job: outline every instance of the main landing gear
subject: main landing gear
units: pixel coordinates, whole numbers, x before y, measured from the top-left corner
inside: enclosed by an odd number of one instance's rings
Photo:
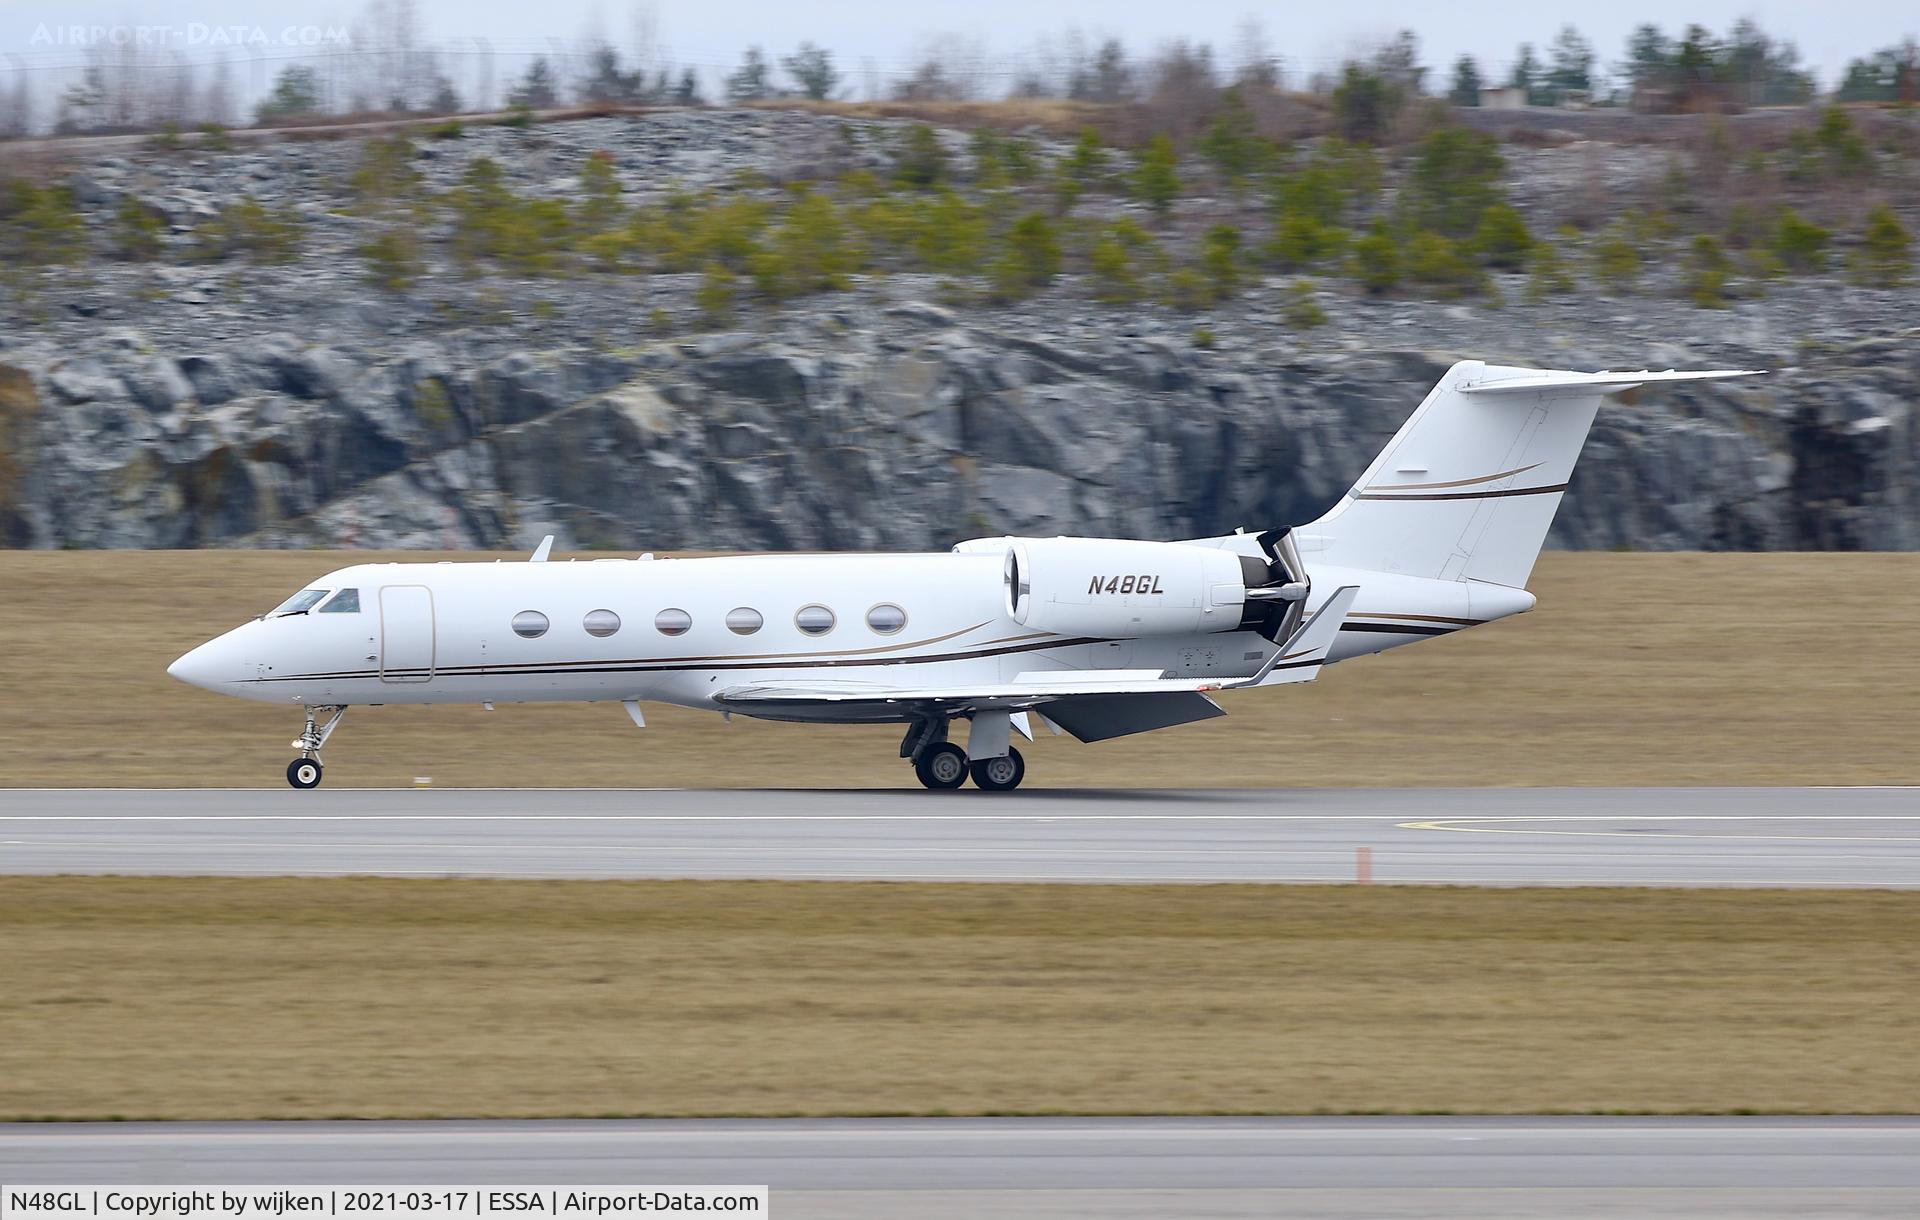
[[[289,784],[296,789],[307,790],[315,788],[320,784],[324,771],[319,752],[340,722],[346,710],[346,706],[319,706],[306,708],[305,728],[300,738],[290,743],[292,747],[301,751],[300,756],[288,764],[286,774]],[[323,724],[317,723],[317,716],[332,713]]]
[[[945,740],[947,727],[945,721],[923,721],[912,726],[902,744],[901,755],[912,759],[915,775],[924,787],[934,790],[960,789],[970,777],[976,788],[983,791],[1011,791],[1019,786],[1025,775],[1024,759],[1018,750],[1005,743],[1003,725],[999,741],[1004,753],[996,756],[970,760],[967,751],[955,743]],[[972,745],[995,736],[992,732],[982,733],[982,725],[976,720]]]

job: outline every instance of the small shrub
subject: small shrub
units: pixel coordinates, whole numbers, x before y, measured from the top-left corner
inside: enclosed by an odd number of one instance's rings
[[[1238,192],[1250,177],[1264,170],[1272,159],[1274,150],[1271,143],[1257,133],[1252,112],[1243,98],[1241,86],[1228,87],[1221,95],[1221,104],[1213,120],[1198,142],[1199,152],[1213,163],[1217,171],[1233,190]]]
[[[1149,206],[1162,221],[1168,217],[1181,189],[1177,168],[1177,156],[1171,137],[1163,133],[1154,137],[1141,157],[1133,174],[1134,195]]]
[[[449,119],[444,121],[430,125],[425,130],[426,137],[436,140],[449,140],[460,139],[464,137],[465,132],[463,123],[457,119]]]
[[[1914,265],[1913,240],[1888,205],[1881,204],[1868,213],[1867,222],[1855,260],[1856,275],[1863,283],[1881,287],[1894,287],[1904,282]]]
[[[575,218],[559,200],[521,199],[507,187],[500,165],[485,156],[470,163],[460,185],[446,197],[454,212],[453,250],[461,260],[489,259],[516,273],[535,276],[558,274],[568,269],[580,235]],[[607,253],[604,242],[594,252],[602,257]]]
[[[765,244],[748,256],[748,265],[759,290],[777,299],[845,288],[848,274],[859,267],[859,257],[845,223],[832,201],[823,195],[805,191],[793,205],[781,223],[768,233]]]
[[[1500,176],[1505,163],[1492,136],[1458,127],[1445,127],[1431,133],[1421,141],[1402,191],[1402,202],[1413,224],[1451,238],[1463,238],[1472,235],[1486,210],[1501,202]]]
[[[1406,245],[1403,262],[1405,278],[1430,289],[1438,296],[1451,298],[1463,296],[1485,285],[1485,275],[1466,255],[1457,244],[1440,234],[1425,231],[1414,234]]]
[[[1723,249],[1719,242],[1709,234],[1699,234],[1693,241],[1687,266],[1686,295],[1698,306],[1704,308],[1725,308],[1727,304],[1726,292],[1729,264]]]
[[[526,129],[531,127],[536,119],[533,108],[525,102],[516,102],[510,106],[507,115],[494,121],[496,126],[518,129]]]
[[[1025,295],[1050,283],[1060,271],[1061,253],[1058,238],[1051,222],[1042,214],[1030,213],[1016,222],[1008,232],[1004,250],[991,266],[989,274],[996,295],[1004,300]]]
[[[1195,311],[1206,308],[1213,303],[1214,299],[1208,279],[1193,267],[1180,267],[1165,278],[1163,299],[1165,304],[1174,309],[1185,311]]]
[[[443,382],[437,377],[430,377],[417,382],[414,387],[412,404],[416,414],[428,425],[437,429],[446,427],[454,421],[454,413],[451,400]]]
[[[1552,296],[1566,294],[1574,289],[1574,281],[1556,249],[1550,242],[1536,241],[1529,250],[1528,267],[1529,272],[1528,295],[1530,300],[1537,302]]]
[[[1642,270],[1643,260],[1638,247],[1621,235],[1614,234],[1603,237],[1595,246],[1592,253],[1595,275],[1605,286],[1618,291],[1630,291],[1635,287]]]
[[[1723,239],[1729,248],[1743,248],[1765,241],[1768,235],[1764,218],[1760,209],[1748,203],[1737,203],[1730,209],[1724,228]]]
[[[163,125],[161,130],[149,136],[145,142],[148,148],[156,151],[169,152],[178,151],[183,145],[180,126],[176,123],[169,121]]]
[[[421,187],[421,177],[412,165],[416,150],[403,134],[389,137],[371,137],[363,144],[360,162],[350,180],[350,186],[367,210],[378,211],[390,205],[417,197]]]
[[[1193,346],[1202,349],[1210,349],[1216,346],[1217,337],[1211,329],[1198,327],[1192,332],[1191,341]]]
[[[1328,322],[1328,316],[1317,300],[1317,292],[1311,280],[1297,279],[1289,287],[1287,301],[1283,309],[1283,319],[1293,328],[1302,330],[1315,328]]]
[[[399,226],[389,226],[360,246],[359,252],[365,264],[369,281],[384,291],[399,293],[410,287],[424,270],[424,261],[421,256],[419,240],[414,230]]]
[[[701,282],[695,294],[695,300],[704,317],[711,323],[722,323],[732,316],[737,290],[737,275],[723,263],[711,260],[703,269]]]
[[[86,228],[69,187],[39,187],[24,179],[13,179],[0,195],[0,270],[8,266],[63,265],[78,261],[86,251]]]
[[[907,227],[908,239],[903,243],[917,265],[931,271],[954,274],[974,274],[980,266],[991,235],[991,220],[984,209],[951,190],[941,190],[929,204],[916,208]]]
[[[1215,300],[1232,295],[1239,288],[1240,278],[1238,255],[1242,240],[1240,232],[1230,225],[1216,225],[1207,231],[1202,240],[1199,262],[1200,269],[1207,279]]]
[[[1367,234],[1353,243],[1350,259],[1353,274],[1369,294],[1378,295],[1391,291],[1402,280],[1403,264],[1399,249],[1391,233],[1383,222],[1376,222]]]
[[[1853,180],[1871,176],[1874,167],[1871,149],[1846,109],[1837,105],[1826,108],[1815,131],[1814,142],[1824,155],[1829,173],[1843,180]]]
[[[1472,240],[1472,248],[1488,265],[1499,269],[1516,270],[1525,266],[1533,240],[1518,210],[1506,204],[1495,204],[1483,212]]]
[[[1350,242],[1350,235],[1346,229],[1324,223],[1310,213],[1291,211],[1281,214],[1272,237],[1262,252],[1268,261],[1284,269],[1303,269],[1340,258]]]
[[[934,129],[929,124],[919,123],[909,128],[894,170],[895,180],[906,186],[917,189],[929,189],[945,180],[947,172],[946,154]]]
[[[1071,152],[1062,158],[1057,168],[1055,189],[1063,211],[1069,211],[1083,193],[1097,189],[1104,183],[1108,173],[1108,153],[1097,133],[1090,128],[1083,130]]]
[[[581,198],[578,210],[578,217],[581,228],[590,233],[604,233],[622,220],[621,187],[614,170],[612,155],[601,149],[588,157],[581,170],[580,179]]]
[[[1356,143],[1378,144],[1385,139],[1405,99],[1400,87],[1384,75],[1354,63],[1347,63],[1343,69],[1341,82],[1335,88],[1332,99],[1336,125],[1341,136]]]
[[[133,261],[149,261],[159,256],[161,248],[161,237],[167,228],[163,217],[130,194],[123,195],[116,209],[113,228],[115,248],[122,258]]]
[[[200,137],[199,146],[205,150],[215,152],[230,152],[234,150],[235,143],[229,130],[218,122],[205,122],[198,126],[197,131]]]
[[[1786,269],[1798,273],[1814,272],[1824,268],[1826,261],[1826,249],[1831,237],[1830,231],[1803,218],[1790,207],[1781,213],[1771,245],[1771,252]]]
[[[1088,266],[1096,299],[1109,304],[1123,304],[1138,301],[1143,295],[1142,285],[1133,263],[1132,252],[1125,243],[1110,233],[1097,239],[1089,251]]]
[[[305,235],[305,226],[298,213],[290,208],[269,208],[248,196],[224,211],[198,234],[202,256],[214,259],[242,257],[259,264],[284,264],[297,260]]]

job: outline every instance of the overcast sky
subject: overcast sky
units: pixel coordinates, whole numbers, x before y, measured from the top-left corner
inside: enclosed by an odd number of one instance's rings
[[[633,45],[637,27],[648,24],[672,61],[709,66],[729,64],[751,42],[778,56],[807,38],[834,50],[851,86],[860,87],[863,64],[885,72],[905,67],[931,36],[956,35],[997,57],[1028,53],[1038,41],[1077,28],[1090,36],[1117,35],[1139,52],[1176,37],[1208,42],[1230,63],[1244,21],[1257,15],[1269,44],[1298,80],[1406,26],[1418,32],[1425,62],[1440,76],[1462,52],[1473,54],[1489,74],[1503,74],[1521,40],[1545,45],[1563,23],[1573,23],[1597,45],[1603,67],[1618,61],[1629,29],[1650,20],[1673,32],[1693,21],[1722,33],[1741,15],[1754,16],[1770,33],[1793,40],[1826,87],[1833,84],[1849,59],[1920,32],[1920,4],[1913,0],[1832,0],[1795,4],[1697,0],[1678,5],[1639,0],[1587,5],[1545,4],[1527,0],[1362,0],[1358,3],[1258,9],[1241,0],[982,0],[938,9],[882,0],[832,0],[811,4],[780,0],[693,3],[671,0],[642,5],[594,0],[414,0],[430,41],[486,39],[500,50],[527,51],[551,43],[571,45],[595,25],[618,45]],[[0,68],[7,54],[41,58],[70,26],[171,26],[177,43],[199,58],[216,28],[243,26],[277,41],[291,27],[349,27],[364,10],[363,3],[306,0],[5,0],[0,5]]]

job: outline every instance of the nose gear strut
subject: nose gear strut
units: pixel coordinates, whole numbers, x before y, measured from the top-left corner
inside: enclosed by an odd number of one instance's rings
[[[289,764],[286,773],[289,784],[297,789],[311,789],[319,786],[323,773],[323,766],[318,754],[339,724],[346,710],[346,705],[323,705],[305,707],[306,718],[304,730],[299,738],[289,744],[300,751],[300,756]],[[317,716],[330,712],[330,717],[323,723],[317,723]]]

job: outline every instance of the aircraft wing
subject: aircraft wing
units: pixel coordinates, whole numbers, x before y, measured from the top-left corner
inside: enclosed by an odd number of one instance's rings
[[[1208,715],[1221,714],[1205,693],[1225,689],[1310,681],[1317,677],[1359,588],[1345,585],[1336,593],[1250,676],[1165,677],[1162,670],[1032,671],[998,682],[890,686],[885,684],[854,681],[777,682],[737,686],[719,692],[713,697],[722,708],[749,714],[789,714],[807,707],[818,708],[830,718],[839,710],[923,707],[950,715],[993,710],[1022,711],[1072,701],[1103,701],[1120,698],[1187,696],[1164,704],[1194,708],[1197,703],[1213,709]]]

